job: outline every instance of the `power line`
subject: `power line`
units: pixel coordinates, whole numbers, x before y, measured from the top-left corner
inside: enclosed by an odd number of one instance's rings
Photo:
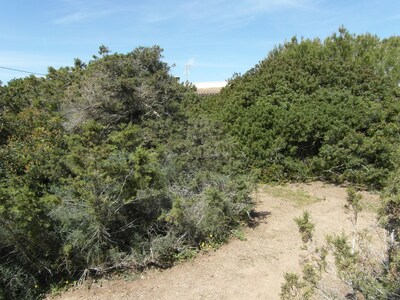
[[[1,69],[4,69],[13,71],[26,73],[31,74],[45,76],[47,75],[45,74],[34,72],[32,72],[24,70],[17,69],[5,67],[4,66],[0,66]]]

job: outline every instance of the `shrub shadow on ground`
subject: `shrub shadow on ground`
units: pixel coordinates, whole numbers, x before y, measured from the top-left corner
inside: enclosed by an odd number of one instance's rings
[[[260,211],[252,210],[251,212],[250,210],[249,217],[250,217],[247,223],[250,228],[255,228],[261,224],[262,223],[267,223],[267,221],[265,219],[272,213],[269,211]]]

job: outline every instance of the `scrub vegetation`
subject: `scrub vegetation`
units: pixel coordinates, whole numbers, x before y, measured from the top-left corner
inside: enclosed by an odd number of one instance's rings
[[[86,63],[76,58],[73,66],[56,69],[50,67],[47,76],[16,79],[0,87],[0,299],[29,299],[41,297],[54,284],[83,279],[122,269],[141,269],[151,266],[166,268],[185,257],[192,257],[194,249],[222,243],[245,222],[250,221],[253,204],[250,194],[257,181],[268,182],[324,180],[382,191],[382,203],[379,214],[390,241],[384,267],[376,270],[366,280],[379,283],[379,289],[385,290],[381,299],[395,299],[400,289],[400,149],[400,37],[381,39],[370,34],[353,35],[341,27],[338,32],[323,41],[293,38],[271,51],[265,59],[243,75],[235,75],[218,95],[200,97],[189,83],[181,84],[170,73],[169,67],[162,59],[162,49],[158,47],[138,48],[126,54],[113,53],[105,46],[100,47],[99,54]],[[335,251],[347,251],[354,271],[359,262],[342,239],[331,240]],[[358,291],[371,300],[368,288]],[[308,217],[297,222],[308,225]]]

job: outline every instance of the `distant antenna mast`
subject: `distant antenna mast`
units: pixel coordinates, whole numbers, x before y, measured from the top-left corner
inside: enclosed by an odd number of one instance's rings
[[[192,67],[192,63],[191,61],[189,62],[185,65],[184,75],[185,73],[185,81],[188,81],[188,79],[191,67]]]

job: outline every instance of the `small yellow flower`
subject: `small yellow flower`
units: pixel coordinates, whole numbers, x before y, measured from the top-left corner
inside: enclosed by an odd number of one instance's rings
[[[210,238],[214,237],[212,236],[214,235],[210,234]]]
[[[38,285],[33,286],[36,288],[38,288]]]

